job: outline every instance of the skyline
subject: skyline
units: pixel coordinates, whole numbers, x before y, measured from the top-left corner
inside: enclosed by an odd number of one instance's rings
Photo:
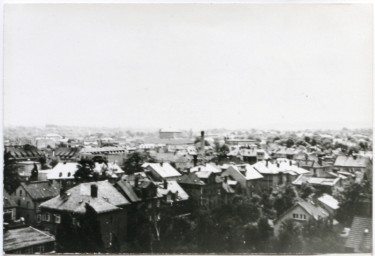
[[[265,128],[274,129],[361,128],[372,128],[372,6],[363,4],[341,5],[298,4],[233,4],[221,5],[199,4],[165,4],[161,5],[137,4],[65,4],[61,5],[41,4],[6,4],[4,8],[4,125],[42,126],[48,124],[76,126],[166,128],[171,127],[196,130],[218,128],[237,129]]]

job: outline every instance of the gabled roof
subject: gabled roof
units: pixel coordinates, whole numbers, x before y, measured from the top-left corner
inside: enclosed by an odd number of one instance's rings
[[[95,164],[94,171],[100,173],[104,172],[105,171],[109,172],[111,174],[122,174],[125,172],[115,163],[101,163],[95,162]]]
[[[221,173],[221,172],[220,168],[216,166],[217,165],[210,163],[205,164],[207,165],[202,165],[196,166],[190,169],[191,172],[205,171],[209,171],[215,173]]]
[[[118,191],[106,180],[96,182],[82,183],[66,191],[66,196],[58,196],[51,199],[41,204],[40,208],[44,208],[75,213],[83,214],[87,211],[85,205],[86,203],[94,209],[98,213],[108,212],[121,209],[118,207],[122,207],[131,203]],[[97,197],[91,197],[91,185],[97,185],[98,189],[97,193]]]
[[[240,174],[247,180],[252,180],[259,179],[263,178],[263,177],[257,169],[252,166],[248,164],[243,164],[239,165],[232,165],[227,169],[231,168],[238,172]]]
[[[351,156],[347,156],[341,155],[342,156],[337,156],[336,160],[334,164],[335,166],[344,167],[367,167],[370,163],[370,162],[369,158],[360,156],[355,157]]]
[[[211,174],[214,174],[210,171],[198,171],[200,172],[195,172],[195,174],[196,174],[198,178],[203,179],[207,179],[209,178]]]
[[[131,202],[140,202],[141,200],[135,192],[132,185],[131,185],[129,181],[127,181],[121,180],[116,183],[118,186],[123,192]]]
[[[25,228],[12,229],[4,232],[3,243],[3,251],[7,252],[24,248],[36,245],[44,244],[50,242],[55,242],[55,237],[46,232],[36,229],[32,227],[23,227]]]
[[[189,197],[188,195],[177,182],[178,181],[167,181],[167,189],[164,188],[164,184],[163,182],[159,182],[158,184],[157,193],[158,197],[162,197],[170,193],[176,194],[177,191],[177,196],[176,200],[179,201],[183,201],[188,199]]]
[[[144,168],[150,167],[151,168],[159,175],[163,178],[174,177],[178,177],[182,175],[174,168],[168,163],[146,163],[141,166]]]
[[[196,174],[197,173],[188,173],[190,174],[186,174],[177,179],[177,182],[180,184],[188,184],[201,186],[206,184],[201,180],[200,179]]]
[[[60,190],[60,189],[59,185],[53,183],[48,181],[39,181],[35,182],[31,182],[27,183],[23,182],[20,184],[33,200],[37,201],[49,199],[59,194]]]
[[[13,208],[18,206],[9,195],[4,189],[3,191],[3,207],[4,209],[9,208]]]
[[[318,199],[320,202],[334,210],[337,210],[339,207],[339,203],[333,196],[324,193],[323,196],[319,197]]]
[[[355,216],[353,220],[350,232],[345,244],[345,247],[352,248],[353,248],[355,253],[360,252],[371,252],[372,248],[372,220],[371,218]]]
[[[79,168],[79,164],[77,163],[59,163],[47,174],[47,178],[51,180],[60,179],[74,179],[74,175]]]
[[[314,185],[335,186],[334,185],[340,180],[339,176],[338,178],[321,178],[308,176],[304,175],[300,175],[296,180],[292,182],[292,184],[297,185],[301,185],[306,182],[311,184]]]
[[[281,215],[276,221],[281,220],[283,216],[284,216],[294,210],[295,208],[300,207],[304,209],[308,214],[316,220],[317,220],[321,218],[325,218],[329,216],[328,212],[326,211],[321,207],[310,202],[305,201],[301,199],[296,203],[288,210]]]

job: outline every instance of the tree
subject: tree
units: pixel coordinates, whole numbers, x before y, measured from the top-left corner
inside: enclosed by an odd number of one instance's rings
[[[14,160],[10,153],[6,151],[4,151],[4,188],[9,192],[7,193],[12,193],[20,184],[21,180]]]
[[[133,174],[137,172],[141,172],[143,171],[142,164],[146,162],[147,160],[147,156],[142,154],[143,153],[135,152],[130,154],[129,154],[127,158],[124,162],[124,170],[126,174]]]
[[[305,199],[313,193],[315,192],[315,188],[309,183],[306,182],[302,183],[300,190],[300,194],[302,199]]]
[[[277,252],[280,253],[301,253],[303,248],[302,230],[303,228],[301,224],[296,222],[292,219],[288,219],[281,224],[281,229],[278,237]]]
[[[289,138],[286,142],[286,146],[289,148],[293,146],[295,144],[293,139]]]
[[[78,166],[78,169],[74,175],[75,181],[78,182],[86,182],[93,181],[94,179],[94,172],[93,170],[95,166],[95,164],[91,159],[87,159],[83,158],[78,162],[77,168]]]

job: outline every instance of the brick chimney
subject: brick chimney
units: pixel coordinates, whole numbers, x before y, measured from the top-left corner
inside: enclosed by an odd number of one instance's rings
[[[204,155],[205,145],[205,132],[203,131],[201,131],[201,151],[202,155]]]
[[[90,186],[91,190],[90,191],[91,197],[96,198],[98,197],[98,186],[95,184],[91,184],[91,188]]]

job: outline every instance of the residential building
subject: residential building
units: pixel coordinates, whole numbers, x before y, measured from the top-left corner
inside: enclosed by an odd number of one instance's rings
[[[174,168],[168,163],[146,163],[141,166],[144,168],[145,172],[151,180],[160,182],[166,180],[175,180],[182,175]]]
[[[47,201],[40,205],[42,213],[42,227],[56,236],[62,230],[68,227],[74,227],[73,230],[85,227],[95,225],[87,220],[92,220],[100,230],[100,235],[97,239],[103,242],[105,250],[117,252],[122,251],[126,241],[127,220],[127,212],[126,207],[131,203],[112,185],[107,181],[82,183],[65,191],[61,190],[59,195]],[[77,241],[57,241],[59,243],[65,242],[65,244],[74,243]],[[80,237],[75,239],[81,239]]]
[[[39,253],[37,254],[46,253],[54,253],[55,249],[55,237],[48,233],[37,229],[32,227],[24,227],[22,228],[4,230],[3,239],[3,251],[7,254],[32,254]]]
[[[9,223],[15,221],[17,216],[17,207],[18,207],[16,203],[4,189],[3,192],[3,222]]]
[[[372,179],[372,162],[369,157],[357,156],[348,156],[340,155],[342,156],[337,156],[333,167],[339,171],[344,171],[356,174],[357,175],[356,182],[360,183],[363,179],[364,178],[366,178],[370,180]]]
[[[296,180],[291,183],[296,186],[300,186],[304,183],[308,183],[312,185],[314,187],[325,193],[331,194],[336,190],[343,185],[342,180],[340,177],[328,178],[321,178],[313,177],[305,175],[300,175]]]
[[[326,219],[330,217],[329,213],[321,207],[313,202],[301,200],[295,204],[295,205],[285,212],[274,221],[274,232],[277,237],[280,232],[283,222],[290,219],[303,225],[308,223],[311,219],[312,220]]]
[[[339,203],[337,199],[336,199],[332,196],[328,194],[324,193],[321,197],[317,198],[317,203],[328,212],[331,216],[335,216],[336,213],[339,208]]]
[[[18,218],[23,217],[27,225],[37,226],[36,227],[40,226],[41,220],[40,210],[39,208],[40,204],[54,197],[59,194],[60,188],[59,183],[54,183],[50,181],[38,181],[36,182],[21,182],[20,186],[11,194],[10,193],[10,198],[16,203],[18,207],[17,212]]]
[[[233,180],[237,181],[240,185],[244,194],[251,195],[253,191],[254,192],[259,190],[260,192],[262,179],[264,178],[262,174],[261,174],[252,166],[248,164],[243,164],[239,165],[230,165],[221,175],[222,177],[229,176],[231,180]]]

